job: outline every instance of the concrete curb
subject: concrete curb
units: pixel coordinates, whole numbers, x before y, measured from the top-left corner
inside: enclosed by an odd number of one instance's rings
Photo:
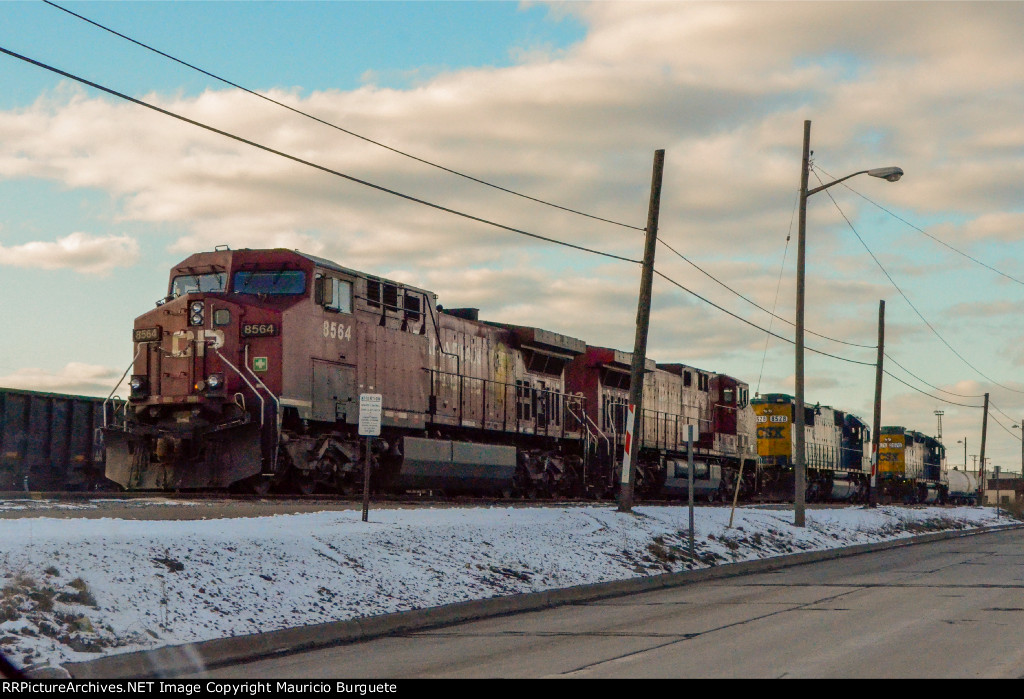
[[[1024,527],[1020,524],[940,532],[902,539],[745,561],[701,569],[463,602],[436,607],[240,636],[102,657],[91,661],[63,664],[74,679],[135,678],[165,678],[200,673],[203,668],[220,666],[448,625],[468,621],[597,600],[753,573],[763,572],[901,547]]]

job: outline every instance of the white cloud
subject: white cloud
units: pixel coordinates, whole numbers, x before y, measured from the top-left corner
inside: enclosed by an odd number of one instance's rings
[[[52,242],[39,241],[9,246],[0,245],[0,264],[19,267],[51,270],[62,269],[71,269],[81,273],[105,275],[116,267],[128,267],[135,264],[139,257],[139,246],[135,240],[127,236],[91,236],[79,231]]]
[[[1017,126],[1024,107],[1024,3],[852,3],[600,2],[557,5],[554,12],[575,14],[588,28],[585,38],[562,52],[524,50],[514,67],[438,71],[424,66],[413,88],[401,90],[365,85],[355,90],[271,91],[274,98],[407,152],[519,191],[642,228],[645,224],[652,152],[667,149],[660,229],[663,239],[762,306],[774,308],[782,254],[793,225],[803,120],[812,118],[815,164],[836,176],[871,167],[899,164],[908,173],[896,186],[866,177],[849,182],[858,191],[952,243],[977,246],[1014,244],[1024,236],[1020,206],[1024,129]],[[237,247],[283,246],[329,257],[349,267],[398,277],[436,291],[445,306],[478,305],[484,318],[551,328],[592,342],[631,350],[638,274],[636,266],[595,259],[396,198],[149,112],[65,85],[25,108],[0,112],[0,179],[42,178],[67,188],[91,188],[111,195],[117,221],[181,231],[167,246],[181,256],[222,243]],[[643,234],[527,202],[397,155],[236,91],[215,89],[196,96],[150,94],[145,100],[341,172],[473,215],[628,257],[640,257]],[[917,373],[951,382],[974,375],[929,334],[855,240],[825,193],[813,197],[808,208],[808,328],[837,338],[873,344],[879,298],[889,298],[887,342]],[[1015,295],[987,305],[978,298],[1001,280],[923,238],[893,240],[883,228],[889,217],[841,186],[829,190],[906,293],[936,325],[957,318],[963,309],[984,308],[970,319],[972,337],[949,338],[991,375],[1008,375],[1019,364]],[[765,335],[659,281],[649,347],[658,360],[703,363],[752,381],[759,375]],[[5,247],[0,261],[100,272],[135,262],[139,249],[127,237],[83,237],[71,252],[70,240]],[[822,403],[870,405],[871,371],[809,356],[810,382]],[[660,249],[658,265],[680,283],[764,327],[770,319]],[[771,340],[762,391],[790,390],[791,347]],[[790,242],[776,314],[793,318],[795,238]],[[860,359],[871,350],[846,348],[808,336],[808,346]],[[930,399],[907,394],[908,405],[930,414]],[[1017,254],[993,262],[1019,275]],[[790,337],[791,327],[775,320],[772,330]],[[976,272],[960,291],[952,278]]]

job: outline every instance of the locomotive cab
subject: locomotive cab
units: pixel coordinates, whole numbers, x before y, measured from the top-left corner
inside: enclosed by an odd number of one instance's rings
[[[253,260],[242,251],[218,251],[193,255],[171,271],[167,295],[154,309],[137,318],[133,332],[134,354],[128,403],[120,421],[106,425],[107,477],[126,488],[150,489],[224,487],[273,469],[279,430],[265,428],[281,420],[280,399],[283,324],[290,309],[309,297],[311,268],[287,253]]]

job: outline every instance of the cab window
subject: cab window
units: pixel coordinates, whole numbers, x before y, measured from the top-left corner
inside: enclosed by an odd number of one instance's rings
[[[227,274],[223,272],[183,275],[174,277],[171,290],[171,295],[176,297],[195,292],[217,292],[224,291],[227,279]]]
[[[331,286],[331,300],[324,304],[325,308],[339,312],[346,313],[352,313],[352,282],[335,278],[329,277],[326,282]]]
[[[248,294],[281,295],[296,295],[304,293],[306,289],[306,277],[304,272],[300,270],[259,270],[255,271],[240,271],[235,273],[233,277],[233,293]]]
[[[328,310],[345,313],[352,313],[352,282],[317,273],[315,283],[315,302]]]

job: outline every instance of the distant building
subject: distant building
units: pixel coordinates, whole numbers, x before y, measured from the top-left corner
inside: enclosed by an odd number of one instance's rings
[[[996,504],[998,494],[998,503],[1006,506],[1012,502],[1020,503],[1024,502],[1024,479],[1017,474],[1008,474],[1013,477],[1005,477],[1001,474],[1001,478],[987,477],[984,495],[985,504]]]

